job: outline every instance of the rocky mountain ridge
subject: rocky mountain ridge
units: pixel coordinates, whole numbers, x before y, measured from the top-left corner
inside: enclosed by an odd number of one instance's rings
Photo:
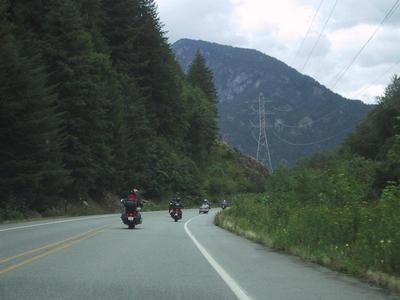
[[[205,58],[209,67],[214,73],[214,79],[219,97],[218,109],[220,134],[228,142],[250,156],[256,157],[259,134],[259,119],[258,108],[260,95],[264,98],[267,123],[266,135],[269,143],[272,162],[274,167],[280,164],[292,165],[300,158],[325,149],[331,149],[340,143],[372,107],[357,100],[349,100],[331,91],[312,78],[301,74],[281,61],[255,50],[238,48],[202,41],[182,39],[172,45],[176,57],[185,72],[197,51],[201,52]],[[261,151],[265,161],[266,152]]]

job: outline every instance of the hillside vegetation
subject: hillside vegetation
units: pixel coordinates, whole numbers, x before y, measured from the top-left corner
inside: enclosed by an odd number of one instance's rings
[[[293,169],[279,168],[268,180],[267,193],[255,195],[243,195],[236,197],[232,208],[217,217],[217,221],[220,225],[277,248],[288,251],[341,270],[349,271],[396,290],[400,292],[400,259],[399,255],[400,243],[400,78],[395,77],[377,106],[348,138],[337,151],[318,154],[297,164]]]
[[[31,0],[0,1],[0,220],[26,215],[33,211],[45,214],[60,207],[67,208],[86,200],[100,204],[114,195],[126,194],[132,187],[141,188],[146,198],[157,201],[179,192],[184,199],[195,200],[211,192],[215,195],[233,192],[242,188],[249,191],[255,188],[247,176],[248,169],[242,162],[240,153],[217,141],[217,119],[216,94],[212,75],[200,54],[193,60],[187,76],[181,71],[170,48],[157,15],[156,6],[154,0]]]
[[[373,107],[356,100],[349,100],[333,92],[310,77],[302,74],[279,60],[253,49],[245,49],[196,40],[182,39],[171,45],[184,71],[188,69],[197,51],[201,52],[205,59],[209,68],[213,71],[215,84],[218,92],[219,130],[221,135],[224,139],[244,153],[256,157],[258,130],[255,125],[259,124],[257,111],[259,95],[263,93],[266,103],[266,108],[268,127],[267,133],[270,146],[272,165],[276,167],[281,164],[292,166],[300,159],[323,150],[331,150],[338,146]]]

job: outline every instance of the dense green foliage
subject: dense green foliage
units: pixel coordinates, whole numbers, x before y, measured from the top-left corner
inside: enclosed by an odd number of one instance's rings
[[[243,231],[252,230],[260,241],[267,242],[278,248],[300,253],[326,264],[365,275],[368,270],[379,271],[400,277],[400,259],[398,252],[400,243],[400,79],[396,76],[377,106],[350,136],[337,152],[322,153],[301,162],[294,169],[280,168],[269,179],[267,185],[267,193],[253,196],[245,195],[237,198],[232,209],[220,216],[220,222],[227,224],[235,219],[235,225]]]
[[[0,202],[1,218],[10,217],[9,212],[42,211],[87,199],[101,203],[110,193],[121,194],[134,186],[142,188],[145,197],[157,200],[179,191],[184,197],[195,198],[210,192],[211,186],[208,168],[211,163],[219,164],[219,151],[231,151],[215,144],[217,129],[216,96],[212,74],[205,64],[197,63],[205,60],[200,55],[194,63],[188,80],[177,63],[164,34],[153,0],[67,0],[63,1],[49,0],[0,0]],[[235,184],[231,182],[211,187],[214,194],[228,193]],[[240,159],[231,157],[227,164],[238,170],[242,168]],[[238,177],[237,183],[242,180],[249,189],[248,178]]]
[[[293,253],[340,270],[346,270],[365,277],[368,271],[378,271],[397,276],[400,276],[400,260],[398,254],[398,250],[400,246],[400,236],[399,232],[400,222],[399,216],[400,212],[399,206],[400,190],[399,186],[388,186],[384,191],[378,202],[373,205],[361,202],[335,206],[329,204],[309,205],[302,205],[298,202],[294,205],[290,206],[281,202],[272,200],[269,195],[244,195],[236,197],[233,202],[233,208],[218,216],[217,224],[278,249],[289,251]],[[383,284],[388,284],[388,282],[379,282]]]
[[[257,161],[253,158],[245,156],[224,142],[218,141],[213,144],[209,158],[208,157],[209,163],[204,169],[204,173],[201,177],[206,178],[204,189],[211,195],[218,198],[212,198],[212,200],[217,200],[222,197],[228,197],[239,193],[254,192],[263,192],[265,189],[266,181],[268,177],[267,170]]]
[[[258,116],[255,112],[258,108],[258,99],[261,91],[265,97],[267,114],[268,130],[267,131],[271,154],[272,163],[275,168],[281,164],[292,166],[300,159],[323,150],[332,149],[342,142],[346,135],[353,131],[356,125],[374,106],[365,104],[360,101],[350,101],[331,91],[311,78],[300,73],[278,60],[255,50],[238,48],[197,40],[182,39],[173,44],[173,48],[180,63],[185,71],[199,52],[203,54],[207,64],[213,72],[219,98],[218,105],[220,135],[231,144],[247,155],[256,156],[258,131],[253,125],[258,123]]]
[[[375,177],[374,186],[376,192],[379,193],[389,181],[399,182],[400,178],[400,77],[394,76],[392,84],[388,86],[383,97],[379,99],[378,105],[358,127],[356,131],[348,137],[343,147],[343,151],[357,154],[376,162],[376,168],[377,176]]]
[[[13,33],[14,29],[11,23],[7,20],[7,10],[6,2],[2,1],[0,5],[0,98],[0,194],[8,201],[7,206],[16,206],[20,208],[27,206],[34,206],[40,209],[50,201],[47,195],[59,192],[67,174],[62,165],[60,154],[60,117],[56,111],[54,91],[46,85],[46,76],[37,56],[22,49],[26,41],[18,41]]]

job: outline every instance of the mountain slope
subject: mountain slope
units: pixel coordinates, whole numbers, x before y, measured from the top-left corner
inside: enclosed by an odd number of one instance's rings
[[[186,71],[195,54],[199,50],[205,58],[209,67],[214,73],[214,78],[219,97],[218,109],[220,134],[227,141],[248,155],[256,156],[258,134],[258,128],[253,125],[258,123],[258,101],[260,93],[265,96],[268,128],[267,133],[270,146],[273,167],[279,164],[293,164],[300,158],[322,150],[332,148],[339,144],[372,107],[364,104],[360,101],[350,101],[334,93],[311,78],[303,75],[280,61],[255,50],[238,48],[201,41],[182,39],[173,44],[172,47],[181,66]]]

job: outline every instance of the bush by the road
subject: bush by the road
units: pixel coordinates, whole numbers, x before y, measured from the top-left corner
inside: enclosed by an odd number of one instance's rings
[[[291,252],[340,270],[346,270],[400,291],[400,97],[400,77],[395,76],[376,106],[337,151],[321,153],[300,162],[292,169],[278,168],[268,180],[266,195],[243,195],[236,198],[231,209],[217,216],[216,220],[217,224],[257,241],[266,243],[276,248]]]
[[[400,257],[397,252],[400,247],[400,185],[391,185],[386,188],[377,202],[371,203],[361,201],[334,206],[322,202],[310,204],[298,202],[296,206],[294,202],[284,204],[279,198],[273,199],[265,195],[242,195],[235,198],[231,209],[225,211],[217,216],[216,223],[221,226],[258,242],[289,252],[342,271],[346,271],[364,277],[395,290],[400,291]]]

